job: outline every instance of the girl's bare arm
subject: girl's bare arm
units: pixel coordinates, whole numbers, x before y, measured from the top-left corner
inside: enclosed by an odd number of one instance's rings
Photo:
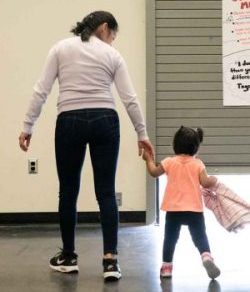
[[[206,171],[206,169],[204,169],[200,174],[200,184],[205,188],[209,188],[215,186],[216,182],[217,182],[217,178],[214,176],[209,176]]]

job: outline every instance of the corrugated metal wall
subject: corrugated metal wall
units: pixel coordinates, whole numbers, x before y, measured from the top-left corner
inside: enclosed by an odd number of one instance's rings
[[[223,107],[222,92],[222,1],[191,1],[187,0],[181,1],[173,0],[171,1],[155,1],[155,44],[156,106],[156,139],[157,159],[161,160],[165,156],[173,154],[172,145],[172,139],[175,132],[180,125],[195,127],[201,126],[205,132],[205,138],[199,154],[208,167],[226,167],[232,171],[234,167],[245,166],[250,166],[250,107]]]

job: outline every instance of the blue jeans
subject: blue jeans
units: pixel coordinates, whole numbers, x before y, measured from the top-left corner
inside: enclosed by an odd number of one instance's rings
[[[206,230],[204,216],[202,212],[194,212],[185,211],[181,212],[167,212],[166,215],[165,230],[165,234],[163,246],[163,262],[172,262],[175,248],[176,244],[178,240],[182,224],[183,225],[187,225],[189,229],[193,242],[201,254],[204,252],[210,252],[209,242],[206,234]]]
[[[120,138],[119,119],[115,110],[103,108],[97,108],[93,109],[86,109],[67,111],[60,114],[57,119],[55,135],[55,146],[57,169],[59,181],[59,213],[60,227],[64,251],[70,253],[75,250],[75,229],[77,221],[77,210],[76,206],[80,185],[81,171],[85,156],[87,143],[89,145],[90,155],[93,169],[95,190],[96,198],[99,205],[101,222],[103,237],[103,244],[104,254],[109,253],[117,254],[117,239],[119,215],[115,195],[115,180]]]

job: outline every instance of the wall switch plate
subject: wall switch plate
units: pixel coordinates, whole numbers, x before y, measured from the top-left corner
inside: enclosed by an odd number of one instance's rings
[[[120,192],[118,192],[114,195],[116,195],[116,201],[118,206],[122,206],[122,193]]]
[[[38,159],[28,159],[28,173],[31,174],[37,174],[38,172]]]

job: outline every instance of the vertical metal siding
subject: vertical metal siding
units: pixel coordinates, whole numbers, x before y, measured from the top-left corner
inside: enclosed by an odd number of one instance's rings
[[[156,147],[157,159],[160,160],[164,157],[173,154],[172,146],[172,139],[175,132],[181,125],[193,127],[202,127],[205,132],[204,142],[199,153],[203,161],[212,168],[224,167],[224,171],[228,169],[232,171],[235,167],[250,166],[250,107],[223,107],[222,92],[222,1],[191,1],[187,0],[181,1],[155,1],[155,57],[156,125]]]

